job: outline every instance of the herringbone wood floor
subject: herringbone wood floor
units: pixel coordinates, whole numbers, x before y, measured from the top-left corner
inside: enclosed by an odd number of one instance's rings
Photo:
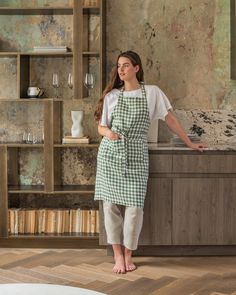
[[[220,295],[227,294],[236,295],[236,257],[135,257],[134,259],[138,269],[134,272],[121,275],[116,275],[111,272],[113,259],[106,254],[106,250],[66,250],[26,249],[0,249],[0,283],[43,283],[67,285],[90,289],[113,295],[144,295],[148,294],[163,295]]]

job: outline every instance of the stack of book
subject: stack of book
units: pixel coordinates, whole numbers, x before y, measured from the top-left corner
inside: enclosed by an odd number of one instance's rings
[[[90,233],[92,234],[99,233],[99,211],[96,209],[79,209],[81,208],[73,209],[36,209],[38,210],[31,209],[13,208],[9,210],[9,234],[43,234],[41,233],[49,234],[77,233]]]
[[[86,143],[86,144],[90,143],[90,138],[88,136],[80,137],[64,136],[63,140],[62,138],[62,143],[65,144],[82,143]]]
[[[47,53],[63,53],[68,51],[68,47],[66,46],[34,46],[33,49],[34,52]]]
[[[180,139],[177,135],[174,135],[171,140],[171,144],[174,146],[186,146],[186,144],[182,141],[181,137]],[[195,143],[199,143],[200,141],[200,137],[198,135],[194,134],[188,134],[189,139],[193,142]]]

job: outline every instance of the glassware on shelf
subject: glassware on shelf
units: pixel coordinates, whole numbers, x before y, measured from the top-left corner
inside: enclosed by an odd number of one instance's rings
[[[59,75],[57,73],[53,73],[52,80],[52,84],[54,88],[54,97],[56,98],[60,97],[58,96],[59,80]]]
[[[90,73],[87,73],[85,74],[84,83],[85,86],[88,90],[89,97],[90,96],[90,92],[92,88],[93,89],[95,85],[95,78],[94,74]]]
[[[28,132],[24,131],[22,135],[22,141],[23,143],[27,143],[28,136]]]
[[[32,144],[33,142],[33,136],[34,136],[32,132],[28,132],[27,137],[27,139],[26,143]]]
[[[68,78],[68,86],[71,90],[73,87],[73,77],[71,73],[69,73]]]

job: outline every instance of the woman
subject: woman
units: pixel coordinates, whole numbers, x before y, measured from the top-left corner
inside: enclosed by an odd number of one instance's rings
[[[176,119],[170,111],[171,107],[169,101],[165,95],[157,86],[151,85],[144,85],[144,74],[140,58],[137,53],[131,51],[127,51],[120,54],[117,59],[116,67],[109,83],[104,92],[102,97],[99,101],[95,114],[95,118],[98,123],[98,133],[103,136],[99,149],[97,160],[97,170],[95,192],[95,200],[103,200],[104,220],[107,237],[107,242],[112,245],[114,253],[115,264],[112,270],[116,273],[123,273],[137,269],[132,260],[132,251],[137,249],[139,235],[142,227],[143,217],[143,209],[146,192],[148,176],[148,154],[147,135],[151,119],[161,119],[165,121],[170,129],[180,137],[186,144],[190,148],[202,151],[205,145],[191,142],[183,129]]]

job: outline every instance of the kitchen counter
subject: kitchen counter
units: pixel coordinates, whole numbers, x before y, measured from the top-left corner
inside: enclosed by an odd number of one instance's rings
[[[149,143],[148,146],[149,150],[152,151],[150,150],[156,151],[154,150],[173,151],[194,151],[186,146],[175,146],[170,144],[172,143]],[[204,149],[204,151],[236,151],[236,143],[234,144],[209,144],[207,148]]]

